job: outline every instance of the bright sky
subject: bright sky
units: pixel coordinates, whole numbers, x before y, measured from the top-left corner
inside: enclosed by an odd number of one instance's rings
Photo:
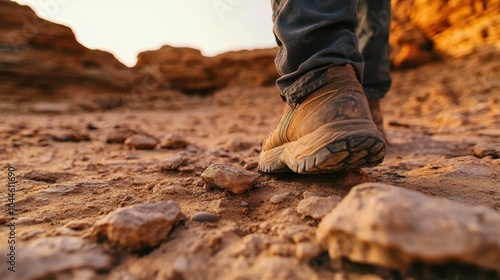
[[[262,48],[275,46],[272,29],[270,0],[14,0],[19,3],[28,5],[33,8],[40,17],[69,26],[73,29],[79,42],[89,48],[100,49],[111,52],[121,61],[129,66],[133,66],[136,62],[137,55],[140,51],[157,49],[163,45],[182,46],[192,47],[202,50],[204,55],[211,56],[230,50]]]

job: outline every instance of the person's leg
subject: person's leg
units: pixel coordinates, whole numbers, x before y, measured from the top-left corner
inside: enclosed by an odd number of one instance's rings
[[[355,30],[357,23],[357,1],[345,0],[309,0],[305,1],[299,0],[272,0],[273,10],[273,29],[279,49],[275,62],[281,77],[277,80],[277,84],[284,98],[291,107],[310,93],[326,83],[326,72],[329,67],[336,65],[340,66],[348,64],[353,66],[360,82],[363,74],[363,59],[359,51],[355,34]]]
[[[277,0],[273,2],[274,14],[274,31],[280,50],[275,62],[281,75],[277,82],[282,97],[287,103],[277,126],[265,141],[259,159],[259,169],[264,172],[277,172],[289,170],[299,173],[321,173],[376,165],[382,161],[385,154],[385,140],[372,121],[367,99],[360,82],[363,75],[363,62],[354,32],[357,24],[357,1],[333,0],[329,1],[317,0]]]
[[[390,0],[359,0],[358,12],[359,24],[356,33],[359,43],[359,48],[365,61],[365,65],[363,81],[363,88],[368,98],[373,119],[380,131],[383,132],[383,120],[379,105],[379,100],[383,98],[388,91],[391,85],[389,50],[389,39],[391,12]]]

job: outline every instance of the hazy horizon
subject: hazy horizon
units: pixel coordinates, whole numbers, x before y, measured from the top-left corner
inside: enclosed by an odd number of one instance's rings
[[[13,0],[18,3],[30,6],[40,17],[70,27],[81,44],[92,49],[101,49],[112,53],[119,60],[127,66],[134,66],[139,52],[157,49],[164,45],[169,45],[177,47],[190,47],[200,49],[204,55],[211,56],[233,50],[263,48],[276,46],[272,32],[271,9],[270,0],[256,0],[252,1],[234,0],[194,0],[183,2],[172,0],[144,0],[140,1],[130,0],[126,1],[114,0],[88,0],[84,1],[70,0],[53,0],[49,1],[33,0]]]

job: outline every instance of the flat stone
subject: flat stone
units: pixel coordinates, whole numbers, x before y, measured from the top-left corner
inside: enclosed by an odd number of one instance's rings
[[[169,233],[177,222],[185,217],[176,203],[171,201],[163,201],[161,202],[151,202],[118,209],[113,211],[100,220],[95,223],[92,235],[99,240],[107,240],[112,244],[127,248],[134,250],[145,248],[155,247],[163,241],[167,239]]]
[[[257,173],[248,171],[238,168],[221,164],[212,164],[205,170],[201,176],[204,182],[217,186],[221,188],[229,190],[236,194],[240,194],[252,188],[256,182],[260,175]]]
[[[189,143],[186,139],[181,136],[174,134],[164,136],[161,140],[160,143],[161,148],[168,149],[180,149],[185,148],[187,147]]]
[[[74,220],[76,221],[71,221],[65,224],[65,228],[66,227],[70,229],[77,230],[83,230],[88,228],[92,225],[88,222],[79,220]]]
[[[178,154],[176,155],[161,162],[160,161],[159,167],[161,171],[170,171],[177,170],[188,162],[188,158],[184,155],[182,154]]]
[[[138,133],[136,131],[126,128],[116,128],[116,129],[110,132],[106,135],[106,143],[116,143],[123,144],[127,138],[131,137],[133,135]]]
[[[35,222],[35,218],[31,217],[21,217],[15,220],[16,225],[25,225],[34,224]]]
[[[366,183],[354,187],[335,209],[325,216],[320,223],[316,233],[317,238],[321,245],[328,249],[331,259],[348,258],[355,262],[366,263],[389,268],[406,269],[413,263],[439,264],[447,262],[455,262],[478,266],[480,268],[496,270],[500,269],[500,214],[491,209],[481,206],[472,206],[464,205],[445,199],[428,197],[420,193],[388,185],[376,183]]]
[[[37,239],[31,242],[18,245],[16,243],[16,273],[12,272],[6,269],[0,269],[0,279],[8,280],[21,279],[55,279],[60,273],[82,269],[99,270],[110,269],[113,260],[101,250],[97,245],[89,243],[83,239],[78,237],[73,237],[61,236],[47,238]],[[5,257],[8,253],[4,247],[0,252],[1,255]]]
[[[218,215],[208,212],[202,211],[204,212],[199,212],[193,215],[192,219],[193,221],[202,222],[208,222],[213,223],[218,222],[220,218],[219,217]]]
[[[29,180],[45,182],[49,183],[53,183],[60,182],[75,176],[74,174],[63,172],[52,172],[46,171],[32,170],[27,173],[23,174],[22,177]]]
[[[134,149],[153,149],[157,146],[158,142],[159,141],[154,138],[146,135],[140,134],[136,134],[127,138],[124,143],[127,146]]]
[[[341,198],[336,196],[322,197],[315,196],[311,196],[307,198],[300,201],[297,207],[297,212],[302,215],[311,217],[315,219],[321,219],[333,209],[337,206],[341,199]]]
[[[273,204],[280,204],[280,203],[285,201],[290,194],[291,193],[287,193],[289,192],[283,194],[273,195],[269,200],[269,202]]]

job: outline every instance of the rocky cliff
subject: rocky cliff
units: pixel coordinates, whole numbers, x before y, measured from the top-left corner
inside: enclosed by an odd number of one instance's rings
[[[28,7],[6,0],[0,0],[0,95],[24,95],[31,98],[35,96],[53,96],[57,95],[70,96],[76,93],[85,92],[97,92],[101,93],[112,92],[122,92],[128,90],[133,79],[133,72],[117,60],[109,53],[98,50],[90,50],[78,43],[73,32],[70,28],[41,19]]]
[[[22,96],[26,98],[53,96],[72,96],[81,92],[85,96],[92,93],[142,93],[155,90],[178,90],[184,92],[209,92],[228,86],[265,86],[272,85],[278,76],[274,64],[275,49],[229,52],[213,57],[204,57],[199,50],[166,46],[154,51],[147,51],[139,54],[137,66],[129,69],[107,52],[87,49],[78,42],[70,28],[41,19],[29,8],[8,0],[0,0],[0,94],[9,98],[14,91],[17,97]],[[465,1],[425,0],[393,0],[393,20],[391,24],[391,60],[395,68],[413,67],[432,61],[441,56],[458,56],[473,52],[476,47],[487,45],[499,46],[500,42],[499,24],[500,0],[469,0]]]
[[[489,45],[500,49],[500,16],[500,0],[473,0],[459,1],[437,0],[392,0],[393,17],[391,27],[391,59],[395,67],[405,67],[423,64],[439,56],[460,56],[471,53],[478,47]]]

